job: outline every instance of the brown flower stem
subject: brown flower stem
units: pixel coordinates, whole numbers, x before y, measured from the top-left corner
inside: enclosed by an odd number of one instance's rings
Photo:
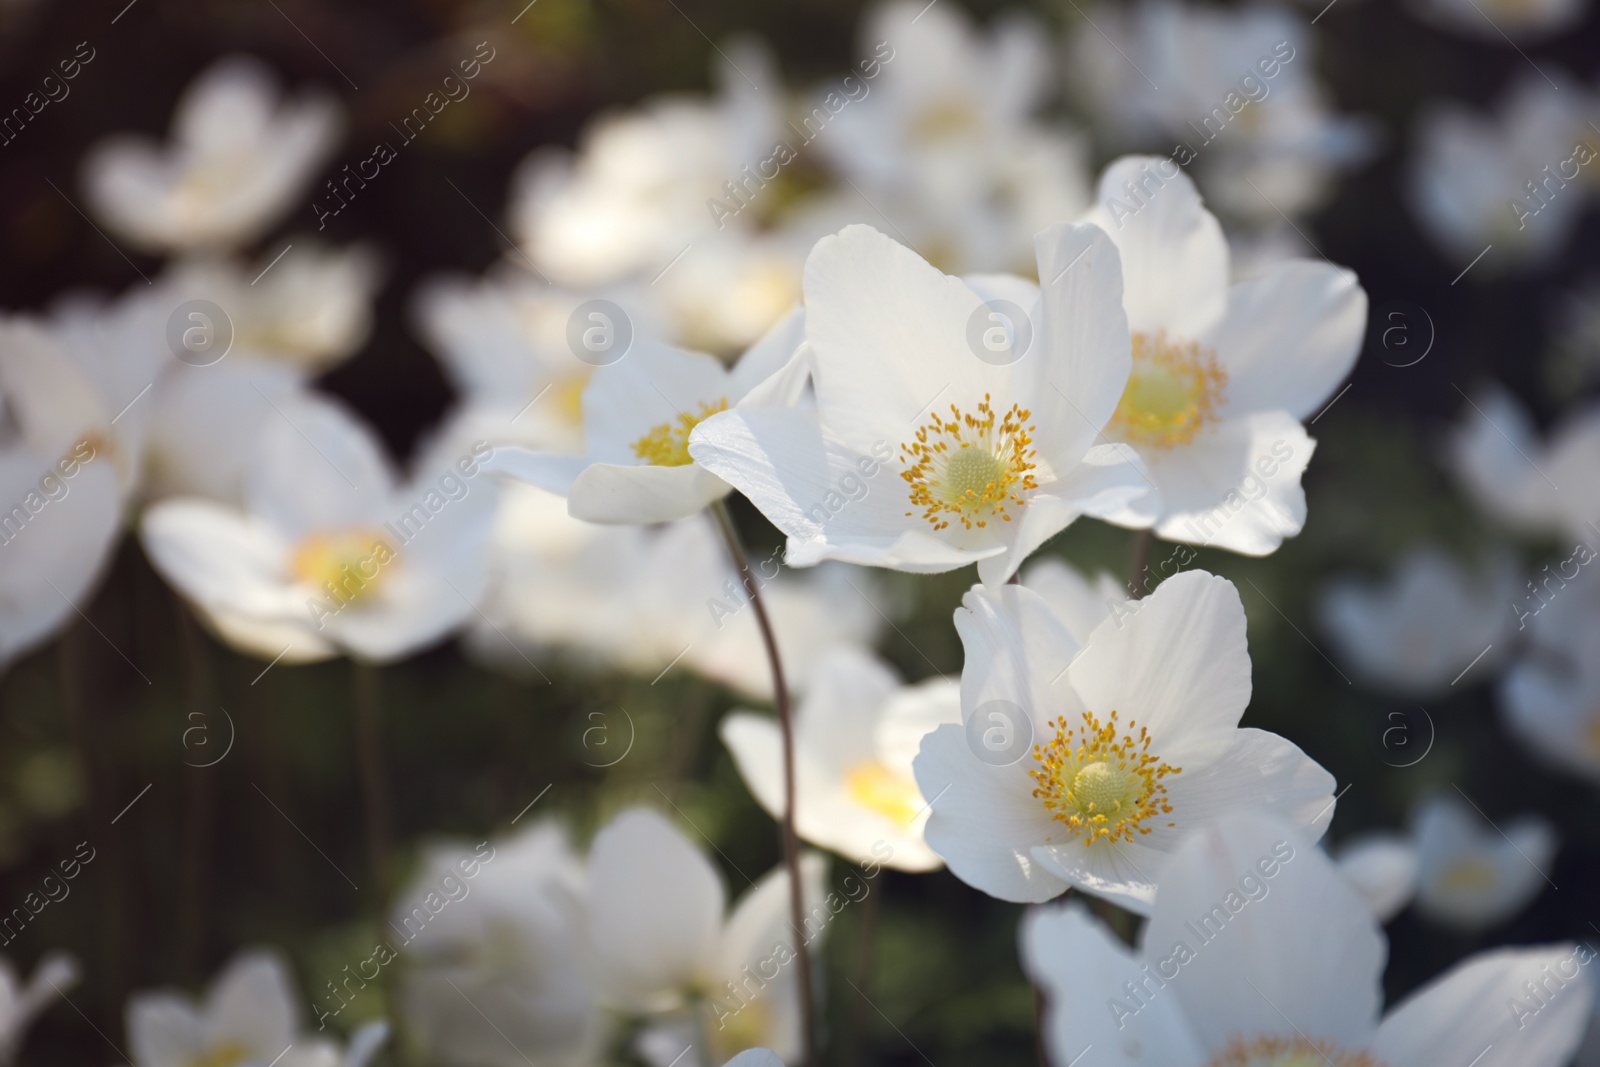
[[[1145,586],[1145,575],[1155,537],[1153,530],[1147,528],[1136,532],[1134,541],[1130,583],[1132,590],[1132,599],[1139,600],[1146,596],[1148,591]]]
[[[732,561],[748,594],[767,653],[774,689],[774,700],[779,720],[783,748],[784,802],[780,836],[783,858],[789,876],[791,903],[791,924],[795,937],[803,1037],[802,1067],[816,1067],[816,1031],[814,993],[810,955],[805,942],[804,903],[799,844],[794,825],[795,801],[795,764],[793,718],[789,693],[774,632],[760,593],[759,581],[752,573],[744,548],[725,505],[720,500],[709,507],[722,534]]]
[[[391,820],[379,738],[379,679],[376,667],[352,660],[354,679],[354,708],[358,768],[364,804],[369,860],[375,884],[376,899],[381,906],[386,886]]]

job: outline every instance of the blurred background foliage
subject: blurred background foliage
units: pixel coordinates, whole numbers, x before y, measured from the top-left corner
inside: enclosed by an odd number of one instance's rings
[[[734,698],[680,671],[651,683],[546,660],[541,680],[490,673],[449,644],[364,680],[349,662],[267,670],[205,636],[128,539],[84,619],[0,678],[0,910],[17,905],[82,840],[96,851],[80,878],[3,949],[19,965],[58,945],[79,954],[88,976],[73,1002],[50,1010],[30,1044],[41,1064],[112,1060],[126,993],[164,983],[196,987],[239,946],[274,943],[288,950],[308,991],[364,952],[419,843],[446,835],[478,840],[504,830],[536,795],[538,814],[562,813],[582,836],[626,803],[672,804],[717,846],[730,887],[777,862],[776,830],[746,792],[713,729]],[[79,3],[9,0],[0,5],[0,108],[19,102],[54,61],[87,40],[97,55],[71,88],[0,152],[0,305],[36,309],[73,285],[120,291],[141,278],[77,209],[77,168],[87,145],[110,130],[163,131],[180,90],[216,56],[242,50],[263,58],[292,85],[320,84],[343,98],[353,121],[328,174],[361,157],[481,39],[498,51],[468,100],[450,109],[329,226],[332,241],[371,240],[382,250],[387,273],[371,341],[320,384],[362,413],[402,457],[451,401],[445,378],[409,328],[408,299],[419,278],[447,268],[479,272],[507,247],[497,229],[512,168],[537,145],[572,142],[591,115],[663,90],[706,90],[715,42],[751,30],[773,44],[789,85],[808,86],[853,61],[862,6],[854,0],[538,0],[511,23],[522,0],[146,0]],[[1401,824],[1416,797],[1460,784],[1491,817],[1541,810],[1565,835],[1549,892],[1493,940],[1527,942],[1590,934],[1600,880],[1600,794],[1531,762],[1494,721],[1492,691],[1468,679],[1428,713],[1438,734],[1427,758],[1401,769],[1430,740],[1414,706],[1353,685],[1320,652],[1308,605],[1319,580],[1334,570],[1377,570],[1416,542],[1436,540],[1470,554],[1497,537],[1450,488],[1436,460],[1438,431],[1483,376],[1507,382],[1544,420],[1572,399],[1546,372],[1551,314],[1571,282],[1594,272],[1600,221],[1590,216],[1558,262],[1530,276],[1450,282],[1465,264],[1445,261],[1422,236],[1400,200],[1408,133],[1420,105],[1449,96],[1485,107],[1530,60],[1502,46],[1441,36],[1382,0],[1339,0],[1316,24],[1317,63],[1342,109],[1377,116],[1386,131],[1380,158],[1352,175],[1307,234],[1329,258],[1357,270],[1378,320],[1391,300],[1424,308],[1437,332],[1429,357],[1406,369],[1387,365],[1371,338],[1348,391],[1315,426],[1308,529],[1265,561],[1201,550],[1194,564],[1235,580],[1249,612],[1255,693],[1245,723],[1285,734],[1347,784],[1330,837]],[[874,1062],[949,1066],[1032,1061],[1033,998],[1015,958],[1016,909],[951,878],[883,873],[874,888],[881,905],[871,1011],[852,992],[866,907],[848,908],[826,951],[828,1024],[835,1035],[863,1027]],[[960,649],[949,615],[972,578],[966,572],[929,579],[887,578],[911,607],[882,649],[909,678],[960,671]],[[351,700],[359,684],[376,685],[397,862],[376,878],[366,850]],[[1391,924],[1390,995],[1408,990],[1477,946],[1406,914]],[[1127,574],[1133,535],[1084,521],[1050,547],[1087,569]],[[1600,47],[1595,20],[1536,52],[1593,81]],[[982,19],[1007,6],[1030,7],[1063,33],[1083,18],[1074,0],[1008,4],[968,3]],[[309,202],[255,252],[314,228]],[[742,502],[737,515],[762,550],[776,537]],[[1391,712],[1405,713],[1415,749],[1394,748]],[[636,731],[629,756],[598,770],[628,739]]]

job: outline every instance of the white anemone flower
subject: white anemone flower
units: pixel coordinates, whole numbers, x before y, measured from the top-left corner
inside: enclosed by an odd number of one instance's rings
[[[69,292],[52,302],[44,326],[99,396],[102,405],[113,420],[107,427],[110,459],[118,472],[125,499],[138,499],[147,473],[149,444],[159,425],[156,415],[157,403],[176,363],[164,337],[169,317],[177,302],[165,286],[134,285],[113,299],[95,292]]]
[[[1168,159],[1127,156],[1108,167],[1100,180],[1099,201],[1088,219],[1104,228],[1120,250],[1124,281],[1123,298],[1133,336],[1132,372],[1105,434],[1136,449],[1156,490],[1134,501],[1109,521],[1133,528],[1151,528],[1163,539],[1215,546],[1248,555],[1268,555],[1303,528],[1307,508],[1300,480],[1315,447],[1300,421],[1317,413],[1352,369],[1362,344],[1368,301],[1353,272],[1323,262],[1296,260],[1277,264],[1254,280],[1230,286],[1229,249],[1216,219],[1206,210],[1192,182]]]
[[[1484,1067],[1564,1067],[1581,1038],[1592,999],[1585,968],[1594,951],[1572,943],[1478,953],[1382,1013],[1382,975],[1388,946],[1366,902],[1340,878],[1327,859],[1286,824],[1257,814],[1241,814],[1191,836],[1180,847],[1139,945],[1130,950],[1078,902],[1033,912],[1023,921],[1022,952],[1025,969],[1045,993],[1044,1041],[1051,1063],[1063,1067],[1092,1046],[1092,1062],[1107,1067],[1435,1067],[1451,1063]]]
[[[1417,16],[1434,25],[1497,44],[1544,39],[1576,25],[1588,11],[1589,0],[1451,0],[1412,0],[1410,6]]]
[[[1497,104],[1493,114],[1485,116],[1451,101],[1432,106],[1419,115],[1415,147],[1407,181],[1411,209],[1435,243],[1464,270],[1471,263],[1471,279],[1487,279],[1517,267],[1543,265],[1559,254],[1576,229],[1596,180],[1594,162],[1600,142],[1588,124],[1596,111],[1593,96],[1567,74],[1553,67],[1549,73],[1519,75]]]
[[[69,623],[98,583],[120,533],[122,490],[110,423],[111,416],[91,383],[76,370],[70,356],[40,327],[22,319],[0,318],[0,669],[38,645]]]
[[[1339,874],[1368,901],[1379,922],[1387,922],[1408,905],[1415,895],[1420,872],[1420,860],[1414,843],[1406,835],[1386,832],[1370,832],[1342,841],[1332,852]]]
[[[1089,114],[1103,118],[1104,134],[1123,150],[1168,150],[1174,162],[1197,171],[1199,184],[1226,215],[1251,224],[1271,223],[1315,209],[1332,195],[1337,174],[1368,159],[1376,147],[1375,127],[1366,118],[1336,114],[1330,94],[1316,78],[1315,33],[1303,15],[1273,4],[1226,7],[1169,0],[1148,0],[1130,5],[1097,4],[1092,23],[1080,23],[1070,43],[1070,69]]]
[[[594,992],[583,935],[585,871],[560,821],[547,817],[505,838],[479,844],[443,844],[428,849],[415,877],[395,898],[386,944],[394,953],[387,966],[401,968],[398,1002],[418,1058],[452,1067],[526,1067],[528,1060],[553,1067],[591,1067],[600,1060],[609,1029]]]
[[[1036,903],[1056,897],[1071,886],[1145,914],[1166,880],[1166,866],[1184,832],[1214,824],[1226,811],[1242,808],[1279,814],[1318,838],[1334,815],[1334,778],[1293,744],[1271,732],[1237,727],[1252,692],[1244,609],[1231,582],[1191,570],[1166,580],[1130,614],[1101,621],[1081,648],[1039,595],[1019,586],[970,590],[955,617],[966,655],[962,676],[962,712],[968,726],[942,726],[925,738],[914,767],[923,795],[937,798],[923,835],[960,879],[1000,899]]]
[[[224,250],[246,245],[262,235],[282,215],[335,146],[342,121],[339,108],[329,94],[309,94],[294,102],[281,102],[275,78],[258,60],[236,56],[221,60],[195,79],[177,104],[170,145],[158,145],[143,137],[119,135],[92,148],[85,164],[84,179],[92,210],[113,230],[141,248],[154,251]]]
[[[702,1049],[703,1063],[714,1064],[743,1049],[764,1045],[792,1063],[801,1046],[796,933],[790,929],[789,874],[782,867],[766,874],[727,915],[724,880],[707,858],[662,816],[648,809],[632,808],[618,815],[597,833],[588,858],[588,937],[599,990],[615,1007],[655,1017],[662,1035],[685,1028],[690,1036],[674,1052],[703,1034],[710,1047]],[[802,857],[803,890],[809,910],[801,938],[812,950],[833,916],[822,904],[825,861],[818,855]],[[646,1048],[664,1043],[645,1036]]]
[[[596,523],[651,524],[689,517],[727,496],[732,487],[692,457],[688,443],[695,426],[719,412],[796,404],[805,386],[808,364],[801,350],[804,313],[796,309],[753,345],[730,371],[710,355],[680,350],[650,339],[638,339],[618,361],[596,369],[583,393],[584,454],[541,453],[510,446],[499,449],[490,468],[566,496],[572,517]]]
[[[1600,511],[1600,468],[1592,459],[1600,448],[1600,405],[1587,405],[1569,414],[1541,441],[1527,410],[1507,391],[1496,384],[1483,389],[1462,409],[1461,416],[1448,441],[1447,459],[1455,476],[1482,510],[1510,529],[1532,536],[1575,536],[1587,540],[1596,535],[1592,523]]]
[[[368,662],[390,662],[441,640],[471,617],[489,579],[485,548],[494,515],[494,485],[480,473],[488,448],[461,457],[461,468],[419,470],[410,484],[400,484],[371,431],[330,401],[307,402],[280,410],[257,440],[242,507],[196,498],[175,498],[151,507],[143,517],[140,535],[153,563],[225,641],[246,653],[295,664],[346,654]]]
[[[770,156],[782,129],[783,86],[766,47],[746,39],[719,50],[711,72],[719,85],[715,98],[667,94],[630,110],[605,116],[586,128],[576,153],[544,147],[530,156],[514,175],[510,213],[518,242],[537,269],[558,285],[583,288],[608,285],[633,277],[654,278],[690,245],[717,230],[718,217],[706,205],[734,183],[754,183],[756,164]],[[742,212],[733,222],[742,226],[749,217]]]
[[[1036,117],[1051,96],[1053,63],[1046,33],[1031,17],[1012,12],[981,30],[961,8],[890,0],[868,12],[859,34],[859,70],[842,83],[851,100],[827,121],[820,106],[803,115],[794,129],[816,139],[817,147],[854,187],[838,194],[854,211],[839,223],[875,216],[880,206],[893,229],[940,268],[955,273],[1004,270],[1027,275],[1034,270],[1033,234],[1060,219],[1075,217],[1089,204],[1090,178],[1084,139]],[[826,100],[833,84],[814,89],[810,100]]]
[[[1051,558],[1035,558],[1021,571],[1021,584],[1042,597],[1078,644],[1083,645],[1102,620],[1125,611],[1131,599],[1125,587],[1107,573],[1101,572],[1092,581],[1072,566],[1060,560]]]
[[[177,991],[161,990],[136,993],[127,1001],[126,1024],[133,1067],[192,1067],[218,1065],[266,1067],[277,1062],[292,1067],[363,1067],[387,1035],[387,1025],[379,1021],[359,1028],[346,1048],[302,1032],[300,1002],[289,968],[278,953],[268,950],[240,952],[211,983],[203,1001],[197,1002]]]
[[[1497,826],[1486,823],[1481,814],[1451,796],[1443,795],[1424,802],[1414,815],[1411,830],[1419,856],[1420,867],[1416,900],[1417,911],[1437,922],[1469,931],[1483,930],[1509,920],[1524,910],[1549,884],[1547,873],[1559,843],[1554,827],[1537,815],[1523,816]]]
[[[744,409],[715,415],[694,428],[689,454],[744,493],[788,538],[787,562],[802,567],[830,558],[921,573],[941,572],[977,562],[984,583],[1002,584],[1038,546],[1082,515],[1109,515],[1149,488],[1129,448],[1095,443],[1126,382],[1129,340],[1119,294],[1120,268],[1113,243],[1096,227],[1061,224],[1037,236],[1041,289],[1009,275],[964,280],[944,275],[913,252],[867,226],[852,226],[819,242],[805,266],[805,331],[813,364],[816,409]]]
[[[1336,576],[1319,593],[1318,616],[1342,657],[1376,685],[1408,696],[1427,697],[1447,691],[1471,666],[1476,668],[1473,681],[1482,681],[1505,657],[1516,620],[1512,610],[1521,589],[1514,562],[1507,556],[1496,557],[1486,574],[1473,574],[1435,546],[1422,545],[1406,553],[1385,580],[1374,583]]]
[[[1542,606],[1530,596],[1523,602],[1534,606],[1527,624],[1527,646],[1503,679],[1498,694],[1502,720],[1508,732],[1545,762],[1600,784],[1600,590],[1600,585],[1584,576],[1578,588],[1567,589],[1569,575],[1541,583],[1552,599]],[[1560,571],[1580,560],[1593,567],[1598,553],[1581,544],[1576,553],[1561,564]]]
[[[650,527],[591,524],[571,517],[564,498],[531,485],[513,482],[502,486],[502,501],[489,547],[495,579],[468,638],[469,647],[486,661],[509,671],[527,674],[552,650],[607,669],[621,669],[652,681],[679,667],[727,686],[751,700],[771,700],[772,681],[760,632],[745,589],[711,520],[704,514]],[[751,567],[773,625],[791,691],[799,693],[818,662],[835,649],[873,643],[892,611],[879,584],[841,564],[785,574],[777,555],[752,554]],[[494,419],[468,408],[453,419],[432,451],[459,452],[478,438],[493,440]]]
[[[22,982],[9,960],[0,958],[0,1064],[10,1065],[15,1062],[30,1026],[54,1001],[77,983],[80,975],[79,966],[74,958],[62,952],[50,952],[43,957],[26,983]]]
[[[445,275],[423,282],[412,300],[415,329],[437,357],[463,403],[481,420],[501,412],[499,435],[490,439],[573,453],[583,447],[582,397],[598,362],[608,358],[607,348],[635,335],[659,335],[659,328],[649,316],[652,305],[621,288],[589,293],[555,288],[512,264],[504,264],[479,278]],[[586,329],[599,329],[588,337],[595,351],[583,347]],[[613,307],[583,305],[603,298]],[[576,319],[577,347],[572,344]]]
[[[231,329],[231,345],[225,358],[237,360],[279,360],[313,375],[327,370],[360,349],[370,335],[374,298],[381,280],[380,260],[372,249],[362,246],[334,248],[299,241],[277,261],[269,255],[252,264],[219,257],[195,257],[176,262],[157,282],[169,301],[169,310],[190,300],[207,299],[224,311]]]
[[[889,666],[865,651],[842,649],[817,666],[795,715],[796,833],[810,843],[832,851],[859,865],[920,872],[937,869],[944,863],[923,841],[922,830],[929,807],[915,780],[912,764],[923,736],[942,724],[961,722],[959,684],[955,679],[937,678],[906,686]],[[779,724],[771,716],[737,710],[724,719],[719,731],[752,795],[776,819],[784,812],[783,754]]]

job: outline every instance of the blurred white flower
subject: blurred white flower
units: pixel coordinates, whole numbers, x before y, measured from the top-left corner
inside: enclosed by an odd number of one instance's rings
[[[735,356],[757,342],[800,301],[802,266],[816,235],[782,230],[751,234],[735,227],[702,236],[682,258],[640,291],[655,305],[647,314],[660,324],[663,338],[676,345],[725,357]]]
[[[1481,116],[1454,102],[1433,105],[1420,115],[1408,181],[1411,208],[1436,244],[1476,278],[1490,278],[1515,266],[1544,263],[1562,250],[1600,177],[1600,139],[1587,124],[1598,116],[1595,97],[1559,69],[1552,68],[1548,79],[1537,74],[1518,75],[1490,116]]]
[[[1480,508],[1511,529],[1534,536],[1573,536],[1586,540],[1596,534],[1591,524],[1600,513],[1600,466],[1593,458],[1600,453],[1600,405],[1590,404],[1567,415],[1541,442],[1530,416],[1512,394],[1493,383],[1468,401],[1447,442],[1447,458],[1452,471]]]
[[[1409,904],[1416,893],[1421,864],[1415,846],[1406,835],[1379,831],[1366,833],[1341,841],[1333,851],[1338,873],[1366,899],[1380,922],[1386,922]]]
[[[298,242],[275,263],[269,255],[252,264],[221,258],[189,258],[173,264],[157,282],[174,308],[189,300],[206,299],[220,307],[231,323],[232,343],[227,359],[264,359],[281,361],[310,373],[323,372],[361,348],[371,331],[374,299],[381,277],[377,255],[367,247],[330,248]]]
[[[92,148],[86,160],[83,178],[92,209],[113,230],[141,248],[156,252],[233,249],[253,242],[279,219],[336,145],[342,122],[338,105],[325,93],[308,94],[293,102],[282,102],[274,76],[258,60],[234,55],[217,62],[188,86],[174,113],[171,144],[160,145],[138,136],[120,134]]]
[[[754,612],[716,532],[706,517],[698,516],[652,528],[595,525],[569,517],[564,499],[530,485],[506,485],[491,545],[495,580],[469,642],[478,654],[511,670],[524,669],[550,648],[652,680],[675,664],[727,685],[749,699],[771,700],[772,682]],[[834,649],[872,643],[883,623],[877,583],[830,566],[801,575],[780,573],[776,557],[751,563],[774,628],[791,692],[800,693],[820,660]]]
[[[279,412],[258,437],[248,472],[242,507],[196,498],[169,499],[147,510],[140,535],[152,562],[226,642],[247,653],[293,663],[313,662],[343,653],[365,661],[390,662],[442,639],[471,617],[489,581],[486,546],[495,511],[494,486],[478,466],[492,450],[486,447],[460,458],[461,469],[420,469],[409,484],[400,484],[370,431],[333,403],[308,400]]]
[[[583,440],[581,397],[597,364],[579,358],[571,340],[574,318],[578,318],[579,336],[591,326],[613,330],[608,343],[622,344],[620,330],[631,336],[658,333],[653,321],[640,317],[653,306],[617,289],[588,294],[551,287],[514,266],[504,265],[479,279],[443,275],[425,282],[414,295],[413,310],[417,330],[436,355],[464,404],[485,420],[494,411],[501,412],[499,435],[492,439],[569,452],[580,450]],[[596,309],[599,319],[578,315],[581,305],[594,298],[609,299],[616,309]],[[610,321],[616,310],[627,316],[627,323]]]
[[[125,498],[134,500],[142,489],[147,463],[146,450],[157,423],[155,413],[160,387],[177,364],[165,341],[166,322],[176,302],[164,286],[136,285],[114,299],[86,291],[70,291],[52,302],[44,326],[98,395],[102,406],[112,420],[107,429],[111,460],[118,472]]]
[[[1475,684],[1506,659],[1521,590],[1514,562],[1506,555],[1495,558],[1486,572],[1473,574],[1437,547],[1425,545],[1412,549],[1396,563],[1390,575],[1375,583],[1344,576],[1329,579],[1318,595],[1317,615],[1342,658],[1375,685],[1416,698],[1444,693],[1472,665]]]
[[[15,1062],[29,1029],[37,1017],[78,982],[80,974],[76,960],[66,953],[52,952],[45,955],[37,964],[25,985],[8,959],[0,958],[0,1064],[10,1065]]]
[[[1085,644],[1094,630],[1105,618],[1123,612],[1130,600],[1127,590],[1108,574],[1102,571],[1092,582],[1074,568],[1060,560],[1051,558],[1037,558],[1021,571],[1021,584],[1036,593],[1042,598],[1078,644]]]
[[[1588,0],[1411,0],[1410,7],[1421,18],[1434,25],[1498,44],[1547,38],[1580,22],[1588,9]]]
[[[925,738],[914,766],[923,795],[939,797],[924,830],[926,841],[962,880],[1000,899],[1039,903],[1074,887],[1143,914],[1165,890],[1167,864],[1185,831],[1212,825],[1226,811],[1239,808],[1280,814],[1319,837],[1335,811],[1334,778],[1296,746],[1273,733],[1237,727],[1250,697],[1251,675],[1243,607],[1229,581],[1195,570],[1166,580],[1129,615],[1103,620],[1081,649],[1043,599],[1024,587],[973,588],[955,615],[966,656],[961,683],[962,718],[982,724],[997,714],[1015,735],[1009,744],[984,753],[969,728],[943,725]]]
[[[966,281],[942,274],[910,250],[866,226],[852,226],[818,243],[806,266],[804,329],[814,366],[816,409],[747,408],[714,415],[694,428],[688,450],[702,465],[740,489],[789,539],[787,560],[800,567],[830,558],[921,573],[948,571],[975,562],[985,583],[1003,583],[1035,548],[1083,514],[1104,515],[1149,489],[1130,449],[1095,443],[1126,382],[1129,339],[1118,299],[1119,268],[1114,246],[1096,227],[1061,224],[1038,235],[1042,290],[1019,278],[991,275]]]
[[[97,585],[121,530],[121,490],[108,413],[90,382],[75,369],[72,359],[40,326],[19,318],[0,318],[0,669],[44,641],[75,616],[78,608]]]
[[[937,678],[906,686],[885,663],[863,650],[840,650],[817,666],[795,716],[796,832],[804,840],[834,852],[859,865],[920,872],[938,868],[943,862],[922,840],[928,805],[916,783],[911,765],[923,737],[941,724],[961,722],[959,683],[954,679]],[[719,731],[752,795],[776,819],[784,811],[783,754],[779,724],[772,716],[737,710],[724,719]]]
[[[790,406],[799,400],[810,367],[801,352],[804,314],[796,309],[751,347],[730,372],[716,358],[640,338],[618,361],[595,369],[583,394],[584,455],[541,453],[510,446],[500,449],[489,468],[567,496],[572,517],[599,523],[658,523],[692,516],[730,493],[730,486],[695,460],[688,447],[692,430],[716,412]]]
[[[961,7],[891,0],[868,13],[858,40],[864,59],[840,86],[851,99],[824,123],[818,108],[799,119],[807,136],[855,188],[839,194],[856,216],[845,221],[877,220],[879,210],[886,212],[892,229],[947,273],[1011,270],[1025,275],[1034,271],[1033,234],[1055,222],[1078,215],[1090,202],[1085,144],[1076,136],[1034,118],[1050,97],[1053,79],[1046,32],[1032,17],[1015,13],[1001,17],[987,33],[979,30]],[[829,86],[822,86],[810,96],[826,101]]]
[[[576,154],[546,147],[529,156],[513,179],[511,214],[515,234],[535,266],[558,285],[585,287],[607,285],[639,274],[651,279],[696,240],[717,228],[707,200],[724,195],[724,183],[744,181],[742,173],[767,158],[779,133],[784,90],[765,47],[748,39],[721,49],[712,71],[721,88],[711,101],[689,96],[661,96],[628,111],[605,116],[587,127]]]
[[[544,819],[509,837],[493,842],[487,856],[466,846],[440,846],[429,851],[414,880],[397,895],[390,930],[405,938],[392,965],[402,968],[399,999],[408,1038],[423,1058],[453,1067],[525,1067],[529,1061],[561,1067],[587,1067],[598,1062],[608,1028],[594,995],[583,931],[584,870],[560,823]],[[440,886],[451,892],[448,898],[437,895]]]
[[[1328,94],[1316,80],[1313,35],[1303,15],[1276,6],[1256,5],[1228,8],[1163,0],[1144,0],[1127,8],[1103,3],[1077,30],[1069,51],[1077,89],[1087,100],[1089,113],[1103,118],[1106,133],[1121,149],[1168,150],[1175,164],[1198,169],[1201,186],[1224,213],[1239,220],[1270,223],[1317,208],[1329,198],[1337,173],[1365,161],[1374,152],[1376,137],[1368,120],[1334,114]]]
[[[1300,479],[1316,446],[1300,422],[1319,411],[1354,366],[1366,329],[1367,297],[1353,273],[1325,262],[1298,260],[1279,263],[1255,280],[1230,286],[1229,250],[1217,220],[1206,210],[1193,184],[1169,159],[1128,156],[1112,164],[1101,177],[1098,204],[1087,218],[1105,229],[1120,250],[1124,284],[1123,300],[1133,337],[1132,372],[1105,435],[1137,449],[1155,489],[1108,520],[1131,528],[1152,528],[1164,539],[1215,546],[1248,555],[1268,555],[1303,528],[1307,506]]]
[[[771,1048],[787,1062],[797,1057],[801,1044],[797,949],[820,938],[834,914],[823,903],[826,862],[817,854],[801,857],[807,909],[804,931],[791,930],[788,873],[781,867],[766,874],[725,917],[726,891],[721,875],[702,853],[662,816],[648,809],[634,808],[617,815],[596,835],[588,857],[588,937],[599,990],[617,1008],[656,1017],[657,1038],[647,1032],[641,1045],[647,1054],[672,1042],[662,1039],[681,1030],[690,1036],[678,1045],[707,1043],[701,1062],[712,1065],[755,1045]]]
[[[257,1067],[278,1063],[291,1067],[362,1067],[387,1035],[386,1023],[367,1024],[354,1034],[346,1051],[332,1042],[303,1033],[299,1000],[289,968],[278,953],[266,949],[239,953],[212,982],[200,1003],[177,991],[163,990],[134,993],[126,1006],[126,1028],[134,1067],[193,1067],[198,1064],[224,1064]]]
[[[1424,802],[1413,815],[1411,830],[1420,862],[1416,905],[1419,912],[1439,923],[1467,930],[1481,930],[1509,921],[1527,907],[1548,885],[1547,872],[1559,844],[1556,832],[1547,821],[1536,815],[1523,816],[1500,825],[1487,824],[1478,812],[1450,796],[1442,795]]]
[[[1527,619],[1527,646],[1500,683],[1499,698],[1502,720],[1508,732],[1547,762],[1600,783],[1600,581],[1592,574],[1580,574],[1570,583],[1559,578],[1553,587],[1548,579],[1542,584],[1553,599]],[[1597,554],[1581,545],[1587,556],[1577,556],[1593,566]]]
[[[139,405],[151,403],[142,492],[148,502],[173,497],[194,497],[243,506],[248,469],[255,455],[255,445],[263,431],[291,407],[309,402],[304,374],[291,365],[274,361],[224,360],[211,366],[175,367]]]
[[[1570,943],[1476,954],[1382,1014],[1385,940],[1367,904],[1291,826],[1262,815],[1242,813],[1188,837],[1179,848],[1138,948],[1130,950],[1080,903],[1029,911],[1021,935],[1024,967],[1045,993],[1044,1039],[1052,1063],[1064,1067],[1089,1046],[1104,1067],[1203,1063],[1210,1067],[1299,1067],[1303,1065],[1429,1067],[1457,1063],[1488,1067],[1564,1067],[1582,1035],[1592,999],[1582,968],[1594,959],[1592,950]]]

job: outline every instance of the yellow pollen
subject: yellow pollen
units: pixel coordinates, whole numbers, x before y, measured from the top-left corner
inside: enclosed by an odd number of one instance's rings
[[[913,779],[878,762],[866,762],[851,767],[845,774],[845,789],[850,798],[860,805],[885,817],[903,827],[910,827],[925,806],[922,796]]]
[[[1480,858],[1467,858],[1450,863],[1441,874],[1440,885],[1445,890],[1461,892],[1471,892],[1492,889],[1499,881],[1498,869],[1491,862]]]
[[[557,379],[549,384],[555,408],[565,421],[575,426],[582,426],[582,396],[589,382],[589,374],[570,374]]]
[[[1130,720],[1119,738],[1117,712],[1112,711],[1104,726],[1092,712],[1083,712],[1081,726],[1069,726],[1064,716],[1055,720],[1056,735],[1044,746],[1035,745],[1032,754],[1039,767],[1028,772],[1039,785],[1033,792],[1057,820],[1067,825],[1091,847],[1096,840],[1129,841],[1153,831],[1146,821],[1173,812],[1162,779],[1181,773],[1182,768],[1170,766],[1148,752],[1150,741],[1147,731]]]
[[[1591,716],[1583,731],[1583,748],[1591,758],[1600,759],[1600,709],[1596,709]]]
[[[1219,1053],[1206,1063],[1205,1067],[1385,1067],[1366,1051],[1346,1051],[1327,1041],[1313,1041],[1297,1036],[1293,1038],[1259,1037],[1248,1042],[1236,1037]]]
[[[351,529],[308,536],[299,544],[291,562],[291,571],[295,578],[330,592],[340,600],[346,602],[370,593],[381,578],[383,568],[392,563],[397,554],[388,541],[375,531],[364,529]]]
[[[710,403],[700,403],[697,415],[680,412],[676,419],[656,426],[631,445],[636,457],[651,465],[668,466],[684,466],[694,462],[688,451],[689,437],[694,428],[707,418],[728,408],[728,401],[725,397]]]
[[[251,1057],[250,1050],[235,1041],[223,1040],[211,1046],[186,1063],[184,1067],[233,1067],[248,1062]]]
[[[1214,422],[1227,384],[1227,374],[1218,363],[1214,352],[1195,343],[1169,340],[1164,330],[1154,334],[1134,333],[1132,339],[1132,371],[1111,422],[1129,442],[1161,449],[1188,442],[1207,425]]]
[[[965,101],[947,100],[923,109],[912,124],[911,138],[914,143],[928,144],[974,132],[981,127],[982,120],[976,109]]]
[[[957,520],[967,530],[986,527],[990,519],[1011,522],[1010,507],[1023,507],[1024,494],[1037,488],[1029,411],[1014,405],[998,420],[987,393],[974,415],[964,414],[952,404],[948,420],[936,412],[916,431],[914,443],[901,445],[907,468],[900,473],[910,487],[909,500],[936,530],[943,530]]]
[[[708,1061],[725,1062],[744,1050],[772,1044],[774,1040],[774,1021],[767,1002],[747,993],[748,999],[741,998],[738,985],[724,981],[725,988],[710,990],[705,1008],[707,1017],[702,1032],[706,1034]]]

